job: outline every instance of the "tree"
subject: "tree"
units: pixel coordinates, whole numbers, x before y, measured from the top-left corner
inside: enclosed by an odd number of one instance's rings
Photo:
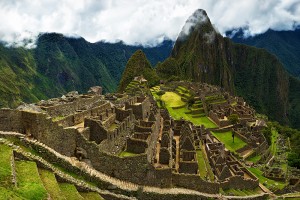
[[[237,114],[231,114],[228,118],[229,121],[233,124],[237,124],[239,120],[239,118]]]

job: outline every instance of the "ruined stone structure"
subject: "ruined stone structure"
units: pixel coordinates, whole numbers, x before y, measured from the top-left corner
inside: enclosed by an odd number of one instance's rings
[[[12,131],[20,133],[26,137],[35,139],[61,154],[70,157],[75,157],[93,169],[113,178],[139,185],[166,188],[179,187],[215,195],[221,189],[255,189],[259,184],[258,179],[243,166],[222,143],[217,140],[205,126],[196,126],[185,120],[175,120],[171,118],[167,110],[158,108],[152,96],[130,96],[126,94],[110,94],[102,95],[101,87],[93,87],[86,96],[73,92],[69,93],[64,96],[17,109],[0,109],[0,131]],[[261,127],[253,119],[254,111],[240,99],[234,98],[224,93],[226,103],[215,106],[207,96],[219,95],[223,91],[219,88],[204,85],[188,85],[189,88],[195,90],[199,100],[203,102],[204,111],[221,127],[231,125],[225,118],[232,114],[237,114],[240,121],[239,125],[232,126],[234,132],[252,148],[258,153],[268,148],[264,136],[260,133]],[[206,156],[213,175],[213,180],[201,178],[199,168],[197,155],[200,151]],[[128,152],[134,155],[127,157],[121,156],[123,152]],[[135,81],[145,82],[142,78]]]

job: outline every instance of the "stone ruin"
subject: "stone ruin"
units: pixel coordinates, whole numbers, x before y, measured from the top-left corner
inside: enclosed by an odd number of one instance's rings
[[[36,139],[58,152],[69,157],[76,157],[98,171],[115,178],[141,185],[160,187],[181,187],[208,193],[218,193],[220,188],[251,189],[258,187],[258,179],[247,170],[242,165],[204,126],[195,126],[186,120],[175,120],[171,118],[167,110],[158,108],[153,98],[149,96],[129,96],[125,94],[110,94],[102,95],[101,87],[92,87],[88,94],[82,95],[74,91],[61,97],[39,102],[27,109],[20,108],[16,110],[10,109],[0,109],[0,130],[17,132]],[[226,106],[213,108],[212,112],[238,113],[241,120],[253,115],[253,111],[244,104],[239,103],[234,107]],[[200,150],[207,156],[215,181],[200,178],[200,174],[196,152]],[[244,126],[233,129],[240,137],[247,136],[249,130],[254,138],[247,137],[247,144],[257,147],[264,142],[258,133],[258,128],[245,129],[246,121]],[[210,94],[221,91],[207,85],[203,85],[200,90]],[[120,157],[119,153],[126,151],[136,154],[130,157]]]

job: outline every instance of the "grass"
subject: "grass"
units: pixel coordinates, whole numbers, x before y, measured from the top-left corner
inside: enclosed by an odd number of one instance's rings
[[[271,140],[271,145],[270,150],[273,155],[277,154],[276,153],[277,145],[278,131],[274,128],[273,127],[271,131],[272,135]]]
[[[5,145],[0,145],[0,181],[0,186],[9,186],[11,183],[11,172],[12,174],[11,168],[11,164],[10,160],[12,155],[12,149],[9,147]]]
[[[222,190],[221,188],[220,192],[221,194],[226,195],[241,196],[245,196],[258,194],[262,193],[261,189],[259,187],[252,190],[248,189],[236,190],[238,189],[232,189]]]
[[[185,105],[185,102],[182,101],[180,96],[177,94],[173,92],[166,92],[163,96],[162,94],[161,100],[165,102],[166,102],[166,104],[170,107],[176,107]]]
[[[15,163],[18,185],[17,183],[18,187],[16,190],[21,196],[27,199],[37,200],[46,199],[47,199],[47,192],[40,178],[37,167],[35,162],[27,161],[16,161]]]
[[[52,119],[53,122],[59,121],[65,118],[67,116],[58,116],[53,118]]]
[[[39,169],[39,173],[45,187],[50,195],[52,199],[64,200],[66,199],[62,193],[58,184],[56,180],[55,175],[51,172],[47,170],[45,170]]]
[[[198,125],[203,125],[207,128],[215,128],[218,126],[214,123],[208,118],[207,117],[193,118],[191,114],[187,114],[185,113],[191,111],[186,108],[174,109],[171,107],[181,106],[185,104],[181,99],[181,97],[177,94],[173,92],[166,92],[161,98],[165,103],[167,110],[168,108],[169,113],[173,118],[177,120],[181,118],[192,122],[193,124]]]
[[[14,191],[13,188],[8,189],[1,186],[0,187],[0,199],[11,200],[24,200],[24,198]]]
[[[80,192],[80,194],[84,199],[91,200],[104,200],[98,193],[94,192]]]
[[[224,144],[227,149],[234,152],[239,149],[247,145],[246,143],[236,136],[234,138],[234,142],[233,144],[232,133],[231,131],[226,131],[228,132],[212,132],[213,135]]]
[[[206,166],[204,156],[201,150],[197,150],[196,153],[197,153],[197,157],[198,165],[200,176],[203,179],[205,179],[206,175],[207,177],[207,173]]]
[[[137,154],[125,151],[122,152],[118,155],[121,157],[129,157],[134,156],[139,154]]]
[[[246,160],[253,162],[253,163],[257,163],[261,158],[261,156],[260,155],[256,155],[256,156],[249,158]]]
[[[118,127],[117,124],[113,123],[109,128],[108,130],[112,131],[116,129]]]
[[[78,199],[76,200],[82,199],[82,200],[84,199],[79,193],[74,185],[67,183],[59,183],[59,186],[63,194],[66,198],[67,199]]]
[[[263,172],[260,169],[256,168],[248,168],[248,170],[252,172],[259,180],[259,182],[266,186],[269,189],[274,191],[275,188],[275,190],[280,189],[282,189],[287,185],[283,182],[281,182],[269,179],[263,176]]]

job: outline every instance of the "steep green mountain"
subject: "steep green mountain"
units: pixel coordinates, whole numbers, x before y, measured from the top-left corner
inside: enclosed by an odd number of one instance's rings
[[[152,68],[150,63],[146,57],[146,56],[141,50],[137,50],[129,59],[121,79],[118,90],[121,92],[125,90],[126,86],[137,76],[143,75],[145,79],[147,79],[151,87],[159,83],[159,78],[156,73],[155,69]]]
[[[142,49],[150,59],[152,65],[155,65],[158,61],[162,61],[169,56],[174,42],[167,40],[157,47],[130,46],[121,42],[113,44],[104,42],[90,43],[82,38],[69,38],[65,37],[61,34],[51,33],[40,35],[37,41],[37,48],[31,49],[6,47],[0,43],[0,107],[6,106],[13,107],[17,105],[22,101],[27,102],[34,102],[40,100],[58,96],[72,90],[76,90],[80,92],[86,92],[88,88],[94,85],[101,85],[106,93],[115,91],[120,80],[126,64],[131,55],[139,49]]]
[[[182,79],[206,82],[212,84],[221,86],[232,93],[242,96],[255,107],[258,112],[266,114],[272,119],[285,123],[291,123],[295,127],[299,127],[299,120],[291,117],[296,113],[300,114],[300,111],[292,110],[292,107],[298,105],[293,103],[299,101],[300,94],[297,92],[291,95],[290,77],[280,62],[276,57],[265,50],[240,44],[233,43],[230,39],[222,37],[213,27],[204,10],[197,10],[187,21],[179,35],[171,54],[171,58],[168,59],[169,64],[163,63],[157,66],[158,74],[173,70],[173,75],[180,77]],[[171,64],[176,62],[175,66]],[[297,80],[295,84],[298,85]]]
[[[271,53],[277,56],[289,73],[299,78],[300,78],[300,29],[297,29],[293,31],[279,31],[269,30],[262,34],[256,35],[252,37],[244,37],[244,31],[240,30],[231,38],[234,42],[239,43],[247,44],[248,45],[266,49]],[[229,36],[231,34],[228,32]]]

